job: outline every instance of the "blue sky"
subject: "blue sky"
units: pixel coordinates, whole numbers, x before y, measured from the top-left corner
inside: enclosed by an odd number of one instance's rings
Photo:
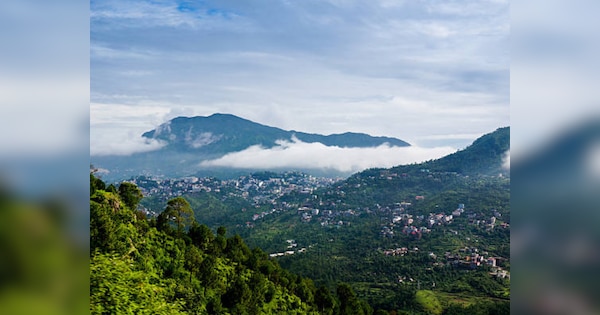
[[[140,134],[175,116],[209,115],[216,112],[230,113],[258,122],[286,129],[327,134],[349,131],[396,137],[422,147],[448,146],[459,149],[479,136],[509,124],[509,3],[501,0],[471,1],[353,1],[349,0],[311,1],[118,1],[91,1],[91,154],[126,153],[131,151],[154,149],[140,141]],[[113,143],[115,138],[122,139],[121,146]]]

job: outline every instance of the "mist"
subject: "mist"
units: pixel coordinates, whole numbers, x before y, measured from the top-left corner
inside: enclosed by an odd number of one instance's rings
[[[264,169],[284,168],[323,169],[333,170],[341,172],[356,172],[371,168],[379,167],[386,168],[404,164],[417,163],[442,157],[457,150],[450,147],[425,148],[412,146],[408,147],[400,147],[384,144],[377,147],[363,148],[352,148],[332,146],[326,146],[320,143],[306,143],[294,138],[289,141],[280,139],[275,147],[267,148],[258,145],[252,146],[242,151],[228,154],[220,158],[201,162],[200,167],[222,167]]]
[[[510,150],[506,151],[503,157],[502,164],[502,168],[506,170],[510,170]]]

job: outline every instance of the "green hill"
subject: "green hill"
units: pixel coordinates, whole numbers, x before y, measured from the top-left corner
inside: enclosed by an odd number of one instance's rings
[[[465,175],[497,175],[501,173],[505,175],[509,174],[508,170],[503,168],[504,160],[510,148],[510,127],[504,127],[496,130],[477,139],[470,145],[466,148],[444,157],[415,165],[399,166],[391,169],[394,171],[401,172],[412,172],[424,169],[433,172],[456,172]]]
[[[90,173],[90,310],[92,314],[333,314],[352,306],[356,314],[372,314],[370,307],[356,297],[353,291],[346,286],[341,285],[343,295],[333,293],[323,287],[317,288],[310,279],[298,276],[282,268],[261,250],[257,248],[251,250],[238,235],[227,237],[225,227],[218,228],[215,235],[209,227],[195,223],[192,207],[182,198],[173,198],[159,217],[149,220],[140,212],[134,210],[141,197],[141,191],[133,184],[123,183],[116,190]]]

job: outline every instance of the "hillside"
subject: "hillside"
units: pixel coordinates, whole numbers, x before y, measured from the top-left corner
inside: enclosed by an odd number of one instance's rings
[[[373,137],[366,134],[348,132],[348,133],[328,135],[313,134],[295,131],[289,131],[256,123],[230,114],[214,114],[210,116],[177,117],[151,131],[145,132],[142,137],[161,140],[167,142],[167,149],[174,149],[180,151],[207,152],[212,154],[217,153],[228,153],[242,150],[254,145],[259,145],[269,148],[274,146],[278,140],[289,140],[294,137],[301,141],[311,143],[318,142],[328,146],[351,147],[373,147],[387,143],[392,146],[409,146],[409,144],[399,139],[387,137]]]
[[[210,176],[216,176],[228,178],[258,170],[243,170],[225,167],[218,168],[200,166],[201,162],[222,157],[227,154],[241,151],[253,146],[260,146],[264,148],[271,148],[281,141],[290,141],[294,139],[308,143],[320,143],[326,146],[357,148],[376,147],[384,144],[400,147],[411,146],[406,142],[392,137],[376,137],[361,133],[348,132],[340,134],[324,135],[284,130],[279,128],[263,125],[243,118],[228,114],[214,114],[209,116],[185,117],[177,117],[141,135],[143,139],[160,141],[164,146],[157,150],[124,156],[109,155],[105,156],[91,156],[91,163],[109,172],[104,174],[104,179],[108,181],[122,180],[138,175],[161,176],[169,178],[193,175]],[[327,170],[329,176],[340,176],[339,172]]]
[[[464,150],[438,160],[387,169],[373,169],[358,173],[345,180],[328,182],[302,173],[263,173],[248,175],[227,181],[208,178],[157,182],[146,178],[137,180],[146,191],[163,191],[167,194],[180,194],[194,206],[197,220],[209,223],[212,229],[224,224],[229,230],[242,236],[249,245],[260,247],[286,268],[298,274],[311,277],[317,284],[333,290],[339,282],[348,283],[358,296],[367,300],[374,309],[411,311],[418,314],[431,305],[442,305],[435,312],[473,313],[473,309],[502,309],[501,314],[507,313],[510,293],[510,177],[502,168],[502,157],[509,147],[508,128],[502,128],[480,138]],[[164,208],[166,200],[155,193],[144,202],[147,207],[157,209]]]
[[[240,232],[250,244],[256,244],[271,252],[285,250],[285,240],[294,240],[298,247],[307,248],[303,253],[279,258],[279,263],[295,272],[313,277],[317,283],[332,285],[337,281],[347,282],[375,308],[413,310],[419,310],[422,306],[416,297],[423,290],[432,290],[435,298],[446,309],[457,303],[464,306],[485,303],[507,303],[510,296],[510,220],[510,176],[501,167],[503,154],[508,148],[508,127],[484,136],[462,151],[435,161],[386,169],[374,169],[358,173],[329,187],[316,190],[309,195],[296,194],[284,197],[287,206],[296,211],[288,211],[276,216],[269,216],[255,223],[255,227]]]
[[[260,249],[250,249],[238,235],[226,238],[226,228],[218,227],[216,236],[211,229],[195,222],[191,206],[182,198],[171,199],[163,212],[156,218],[147,220],[143,213],[134,210],[142,196],[140,191],[134,184],[122,183],[118,188],[108,185],[90,173],[90,243],[91,247],[90,268],[90,310],[92,314],[312,314],[371,314],[372,310],[369,305],[357,298],[352,288],[340,283],[335,294],[324,287],[317,288],[310,279],[298,276],[283,269]]]
[[[433,172],[455,172],[464,175],[499,175],[497,174],[509,175],[508,170],[503,168],[504,160],[508,151],[510,150],[510,127],[504,127],[496,130],[477,139],[470,145],[466,148],[444,157],[416,165],[400,166],[391,169],[394,171],[403,172],[412,172],[424,169]]]

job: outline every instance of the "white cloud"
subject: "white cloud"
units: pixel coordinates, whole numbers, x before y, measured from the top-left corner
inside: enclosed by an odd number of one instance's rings
[[[257,122],[284,129],[325,134],[351,131],[399,138],[413,144],[427,135],[486,133],[509,123],[508,79],[508,6],[502,3],[457,1],[447,5],[426,2],[381,0],[373,2],[338,0],[330,2],[267,1],[259,3],[208,1],[200,3],[185,2],[183,10],[169,0],[149,2],[145,1],[109,0],[92,4],[91,98],[93,102],[118,103],[146,106],[149,100],[160,106],[195,108],[186,115],[209,115],[216,112],[229,113]],[[457,141],[442,143],[454,147]]]
[[[0,157],[33,156],[39,158],[43,156],[51,156],[87,147],[88,135],[87,117],[88,113],[85,105],[90,96],[87,92],[89,82],[86,75],[65,75],[58,77],[54,74],[37,76],[29,71],[25,71],[21,74],[0,75],[0,117],[2,117],[2,125],[0,135]]]
[[[510,170],[510,150],[506,151],[503,158],[503,162],[502,167],[507,170]]]
[[[89,16],[93,20],[101,20],[114,19],[136,21],[136,23],[146,25],[179,26],[195,26],[195,19],[190,15],[177,10],[175,3],[165,4],[152,3],[137,1],[133,2],[121,1],[110,1],[101,5],[93,5],[94,8]]]
[[[166,143],[153,139],[148,139],[130,134],[125,137],[120,137],[118,141],[105,141],[100,145],[93,146],[90,150],[90,155],[94,156],[113,155],[129,155],[136,153],[147,152],[157,150],[163,147]]]
[[[194,138],[192,138],[192,130],[191,127],[187,133],[186,132],[185,139],[185,143],[189,146],[195,149],[208,145],[217,141],[220,140],[221,136],[219,135],[214,135],[210,132],[204,132],[199,134]]]
[[[186,116],[210,115],[215,112],[214,108],[206,108],[199,106],[193,107],[165,102],[158,103],[145,100],[135,100],[139,103],[135,105],[119,103],[90,103],[90,154],[94,156],[107,155],[129,155],[134,153],[151,151],[159,149],[166,144],[155,140],[146,139],[141,136],[144,132],[159,128],[168,128],[167,122],[175,117]],[[199,137],[186,139],[188,145],[195,148],[216,141],[219,136],[210,134],[201,134]]]
[[[154,106],[131,106],[120,104],[109,104],[91,103],[90,108],[90,153],[92,156],[107,155],[128,155],[138,152],[145,152],[160,149],[165,144],[158,141],[142,138],[141,135],[146,131],[153,129],[167,118],[171,111],[168,107]]]
[[[201,162],[200,167],[215,166],[242,168],[268,169],[277,168],[331,169],[343,172],[355,172],[374,167],[391,167],[403,164],[415,163],[441,157],[457,151],[449,147],[428,148],[414,147],[394,147],[386,145],[370,148],[348,148],[332,147],[317,143],[306,143],[293,138],[292,141],[279,141],[277,146],[270,148],[266,148],[259,146],[253,146],[243,151],[232,153],[218,159]]]

